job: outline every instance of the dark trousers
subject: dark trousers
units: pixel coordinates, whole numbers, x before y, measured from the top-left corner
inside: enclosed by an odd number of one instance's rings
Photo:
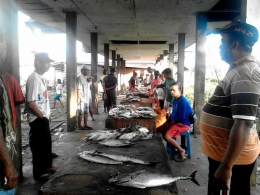
[[[230,191],[230,195],[250,195],[250,178],[255,162],[254,163],[247,165],[234,165],[232,169],[232,173]],[[219,187],[212,185],[213,183],[213,177],[220,164],[221,163],[210,158],[208,158],[209,164],[209,172],[208,191],[208,195],[219,195],[220,191]]]
[[[49,125],[49,121],[46,117],[42,119],[38,118],[37,119],[30,123],[29,124],[31,128],[30,131],[29,136],[29,140],[32,152],[33,160],[33,175],[34,179],[39,179],[40,176],[48,172],[46,170],[52,166],[52,146],[50,130]]]
[[[164,100],[159,99],[160,107],[162,110],[164,107]]]

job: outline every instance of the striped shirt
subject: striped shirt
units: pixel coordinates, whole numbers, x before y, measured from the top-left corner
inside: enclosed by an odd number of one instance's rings
[[[206,155],[215,160],[221,162],[227,148],[229,140],[229,135],[235,119],[241,119],[254,121],[258,118],[260,86],[260,67],[256,62],[254,57],[249,55],[239,59],[234,64],[234,68],[229,71],[228,72],[223,80],[219,82],[212,97],[209,100],[202,110],[200,121],[200,129],[202,140],[202,150]],[[236,165],[250,164],[254,162],[260,152],[260,145],[258,136],[255,123],[251,129],[247,144],[235,163]]]

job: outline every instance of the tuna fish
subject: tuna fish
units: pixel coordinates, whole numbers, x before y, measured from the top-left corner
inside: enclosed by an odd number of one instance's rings
[[[82,158],[91,162],[99,163],[104,164],[122,164],[122,162],[114,160],[110,158],[108,158],[104,156],[95,155],[84,152],[79,153],[77,154]]]
[[[109,139],[110,140],[105,140],[97,143],[111,147],[126,147],[134,145],[134,143],[129,141],[130,140],[123,140]]]
[[[131,163],[140,164],[146,165],[153,166],[157,165],[157,162],[152,162],[144,161],[139,159],[133,158],[126,156],[121,155],[109,154],[105,153],[92,150],[87,150],[89,151],[84,151],[84,153],[86,153],[96,155],[104,156],[112,159],[118,161]]]
[[[164,185],[169,184],[178,180],[190,180],[196,184],[201,185],[195,180],[195,176],[197,171],[193,172],[190,176],[182,177],[184,176],[177,177],[173,177],[170,175],[161,174],[157,173],[152,173],[145,170],[141,170],[133,173],[127,174],[120,174],[118,173],[112,176],[111,177],[108,182],[120,186],[125,186],[129,187],[140,188],[155,187]]]

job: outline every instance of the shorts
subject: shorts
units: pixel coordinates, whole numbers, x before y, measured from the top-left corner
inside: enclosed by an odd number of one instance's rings
[[[56,94],[54,98],[54,100],[60,100],[60,98],[61,94]]]
[[[78,103],[77,110],[79,115],[86,114],[88,114],[89,108],[89,103],[82,102],[81,101],[79,105]]]
[[[168,135],[172,138],[177,138],[179,137],[181,133],[188,131],[190,128],[189,126],[184,124],[178,123],[177,124],[175,123],[171,125],[168,129],[166,128],[167,124],[167,122],[165,122],[165,123],[157,128],[156,131],[161,133],[164,134],[166,133]]]
[[[112,107],[116,105],[116,94],[112,92],[110,93],[111,92],[107,92],[107,96],[106,103],[107,107]]]

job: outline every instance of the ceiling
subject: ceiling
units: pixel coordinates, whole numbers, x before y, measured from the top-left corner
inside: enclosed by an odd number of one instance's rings
[[[85,44],[86,48],[90,48],[90,35],[92,31],[98,33],[98,50],[101,55],[104,51],[104,43],[109,43],[110,57],[111,59],[111,50],[116,50],[116,54],[120,54],[120,57],[130,61],[139,60],[156,60],[164,50],[169,50],[169,44],[176,44],[178,41],[178,33],[185,33],[185,47],[189,46],[195,42],[196,16],[197,12],[215,11],[223,10],[223,6],[230,10],[235,9],[241,5],[233,4],[238,0],[231,0],[225,3],[227,1],[209,0],[16,0],[18,6],[20,10],[35,20],[44,24],[45,28],[41,29],[47,31],[50,27],[62,32],[66,32],[66,27],[65,20],[67,11],[73,11],[77,12],[77,35],[78,39]],[[177,44],[174,49],[177,51]]]

